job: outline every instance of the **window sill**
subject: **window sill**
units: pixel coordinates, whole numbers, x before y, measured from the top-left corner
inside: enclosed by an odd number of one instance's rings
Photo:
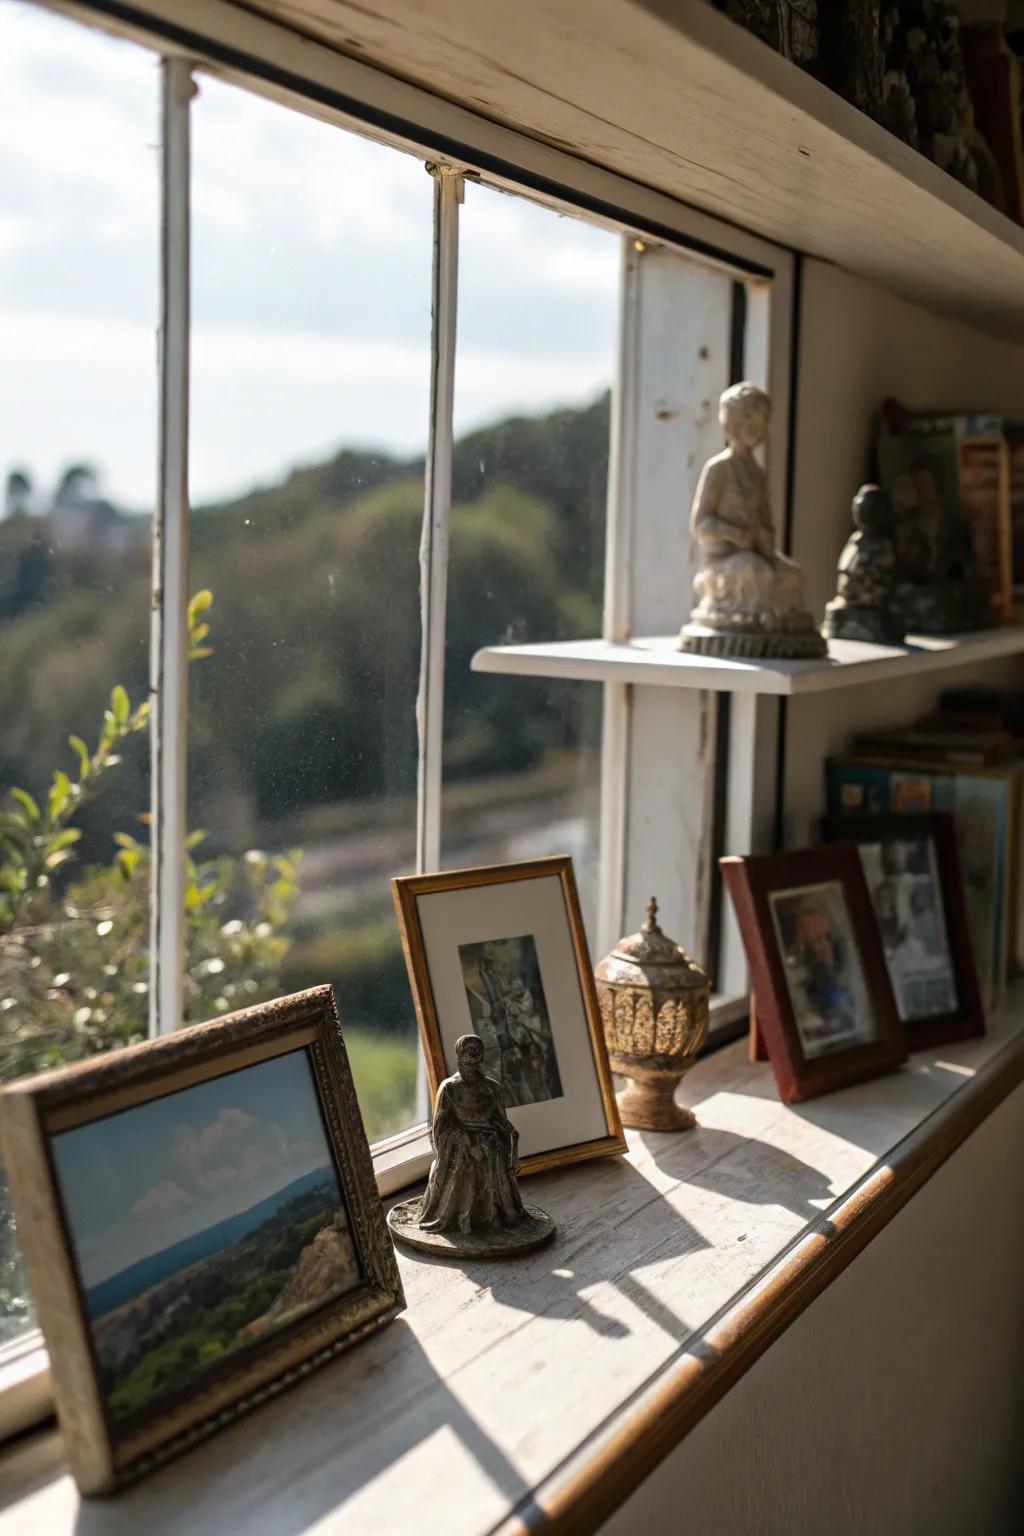
[[[393,1326],[101,1509],[104,1536],[145,1528],[152,1536],[187,1529],[196,1536],[237,1529],[258,1536],[265,1532],[443,1530],[453,1536],[499,1531],[594,1530],[923,1184],[952,1151],[1024,1078],[1024,986],[1018,986],[984,1038],[916,1056],[896,1074],[789,1109],[779,1103],[768,1066],[748,1063],[742,1040],[700,1061],[684,1082],[685,1100],[698,1109],[700,1128],[684,1136],[631,1136],[630,1155],[533,1177],[528,1191],[559,1223],[554,1245],[518,1262],[456,1267],[399,1256],[410,1309]],[[79,1500],[63,1465],[59,1435],[54,1431],[26,1437],[0,1457],[0,1483],[23,1491],[0,1517],[0,1536],[83,1531]]]

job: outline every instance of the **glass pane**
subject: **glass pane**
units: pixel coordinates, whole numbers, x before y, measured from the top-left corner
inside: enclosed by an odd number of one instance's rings
[[[190,824],[204,835],[195,849],[194,934],[188,973],[188,1017],[197,1018],[320,982],[335,984],[368,1134],[375,1139],[411,1124],[415,1107],[415,1026],[390,894],[389,877],[413,867],[420,623],[418,554],[428,410],[432,185],[421,163],[409,157],[204,77],[194,111],[192,490],[194,588],[212,593],[204,657],[192,664],[189,748]]]
[[[0,136],[5,148],[0,189],[0,324],[6,365],[0,374],[0,464],[6,495],[0,518],[0,1046],[0,1076],[6,1078],[80,1058],[143,1037],[147,1024],[148,871],[147,867],[148,753],[145,726],[148,661],[150,530],[155,484],[158,191],[157,178],[158,71],[152,56],[41,10],[0,2]],[[25,1327],[30,1315],[6,1201],[0,1185],[0,1341]],[[115,688],[121,688],[107,731],[103,723]]]
[[[449,867],[572,853],[589,932],[596,914],[598,784],[601,690],[594,685],[473,675],[468,666],[478,647],[503,641],[542,641],[600,635],[604,568],[610,399],[618,325],[620,238],[600,228],[471,183],[462,212],[455,410],[456,434],[449,590],[442,860]]]

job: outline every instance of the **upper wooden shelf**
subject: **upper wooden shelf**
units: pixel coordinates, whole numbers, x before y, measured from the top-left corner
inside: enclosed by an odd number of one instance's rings
[[[551,643],[486,647],[474,654],[473,671],[525,676],[676,687],[737,693],[788,696],[812,693],[962,666],[979,661],[1024,653],[1024,626],[1014,625],[953,637],[909,637],[906,645],[894,648],[849,641],[830,641],[828,658],[808,661],[733,661],[683,654],[676,649],[676,636],[644,637],[620,644],[596,639]]]
[[[698,0],[559,0],[518,0],[514,7],[487,0],[406,0],[368,7],[356,0],[246,0],[249,7],[481,114],[790,247],[823,257],[911,298],[1004,335],[1024,340],[1024,231],[919,154],[719,12]]]

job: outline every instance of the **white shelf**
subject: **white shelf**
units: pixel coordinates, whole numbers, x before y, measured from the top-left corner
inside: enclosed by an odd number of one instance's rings
[[[550,0],[519,0],[513,7],[467,0],[439,0],[425,10],[419,0],[395,0],[375,8],[342,0],[254,0],[253,6],[340,50],[549,145],[571,145],[577,156],[780,243],[820,256],[916,300],[1007,336],[1024,339],[1024,230],[802,70],[704,2],[672,0],[602,0],[597,17],[593,0],[559,0],[556,22]]]
[[[676,636],[644,637],[623,644],[594,639],[554,643],[487,647],[475,653],[471,668],[476,672],[600,682],[613,682],[789,697],[964,666],[975,662],[1024,653],[1024,626],[1006,626],[956,637],[909,637],[906,646],[891,648],[850,641],[830,641],[828,658],[808,661],[733,661],[684,654],[676,650]]]

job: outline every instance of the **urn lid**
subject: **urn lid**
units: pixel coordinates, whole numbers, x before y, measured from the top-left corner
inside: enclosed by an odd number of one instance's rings
[[[595,974],[598,981],[609,985],[675,991],[709,987],[709,977],[680,945],[663,933],[657,921],[657,901],[653,896],[648,903],[646,920],[640,931],[620,940],[612,952],[596,967]]]

